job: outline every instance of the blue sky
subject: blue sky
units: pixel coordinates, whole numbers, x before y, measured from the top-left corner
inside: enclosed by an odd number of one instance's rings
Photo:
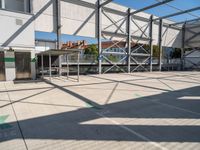
[[[172,6],[182,10],[190,9],[196,7],[200,6],[200,0],[175,0],[169,3],[167,3],[171,6],[166,5],[162,5],[158,7],[153,8],[146,11],[148,13],[153,14],[157,16],[162,16],[167,15],[173,13],[175,13],[179,10],[175,10],[177,9],[170,7]],[[160,0],[114,0],[114,2],[130,7],[135,9],[139,9],[156,3],[157,2],[162,1]],[[184,14],[174,17],[168,19],[170,19],[176,21],[183,21],[188,19],[194,19],[195,17],[188,14]],[[190,13],[194,15],[200,17],[200,10],[196,11]]]
[[[167,4],[170,4],[168,5],[164,5],[145,11],[148,13],[158,16],[164,16],[172,13],[176,13],[178,10],[176,9],[184,10],[189,9],[200,6],[200,0],[175,0]],[[156,3],[162,0],[112,0],[116,3],[135,9],[139,9]],[[189,14],[185,14],[169,18],[170,19],[178,22],[197,18],[198,17],[200,17],[200,10],[192,12]],[[66,42],[67,41],[72,41],[83,40],[83,39],[88,41],[88,43],[96,43],[96,39],[82,37],[76,36],[62,35],[62,41]],[[56,35],[53,33],[36,32],[36,39],[49,39],[54,40],[56,39]]]

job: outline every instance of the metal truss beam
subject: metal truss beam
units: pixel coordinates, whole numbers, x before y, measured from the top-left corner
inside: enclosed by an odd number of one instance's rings
[[[135,11],[130,14],[133,15],[137,13],[142,12],[149,9],[162,5],[172,1],[174,0],[165,0],[161,2],[159,2],[157,3],[146,7]]]
[[[111,8],[105,7],[102,8],[107,12],[115,14],[121,16],[127,16],[127,12],[125,12],[117,10]]]
[[[148,62],[149,57],[148,57],[140,63],[132,57],[131,58],[134,62],[135,60],[135,62],[138,66],[131,71],[133,72],[137,70],[137,69],[141,67],[142,68],[147,71],[149,71],[142,65],[147,65],[147,60]]]
[[[150,54],[140,53],[132,53],[131,56],[137,56],[150,57]]]
[[[186,40],[185,39],[185,43],[188,43],[193,39],[200,35],[200,32],[196,32],[198,33],[195,33],[190,37]]]
[[[114,0],[108,0],[106,1],[99,6],[102,7],[113,1]]]
[[[92,8],[96,9],[97,7],[95,4],[84,1],[78,0],[61,0],[65,2],[74,4],[85,7]]]
[[[180,25],[181,24],[193,22],[198,21],[200,21],[200,18],[195,18],[197,19],[193,19],[179,22],[171,24],[169,25],[171,26]]]
[[[150,55],[151,54],[137,53],[131,53],[130,56],[138,56],[149,57]],[[123,52],[102,52],[103,54],[107,54],[120,55],[127,55]]]
[[[189,67],[195,69],[200,69],[200,61],[199,60],[196,62],[194,62],[191,60],[187,58],[191,58],[192,57],[188,57],[188,56],[196,51],[200,51],[200,50],[196,49],[191,50],[189,53],[188,53],[184,55],[184,62],[187,62],[191,64],[192,66]],[[196,58],[200,58],[200,57],[196,56],[198,57],[194,57]],[[193,56],[192,58],[194,58]]]
[[[105,13],[105,12],[102,8],[102,12],[105,17],[113,24],[110,25],[114,25],[117,29],[115,32],[116,34],[119,30],[121,33],[125,33],[126,32],[122,30],[121,27],[125,21],[124,17],[123,20],[121,24],[119,25],[117,25],[117,22],[119,21],[115,21],[112,17]],[[109,27],[111,26],[106,26]],[[121,19],[120,20],[121,22]],[[105,28],[104,27],[104,29],[105,29]]]
[[[191,29],[199,28],[199,24],[200,22],[195,22],[198,24],[193,23],[191,24],[187,24],[187,28],[186,29],[190,31],[191,32],[192,32]],[[192,31],[195,33],[197,32]]]
[[[180,30],[181,32],[182,28],[183,27],[181,27],[167,23],[163,22],[163,27],[164,27],[176,30]],[[159,25],[159,20],[154,21],[153,19],[155,25]]]
[[[102,31],[102,34],[106,34],[105,35],[118,37],[125,38],[127,37],[127,34],[117,33],[115,33],[107,31]],[[149,38],[142,37],[131,35],[131,38],[137,40],[149,41]]]
[[[200,9],[200,7],[197,7],[190,9],[183,11],[182,11],[175,13],[164,16],[154,19],[155,22],[157,20],[169,18],[175,16],[187,13],[198,10]]]

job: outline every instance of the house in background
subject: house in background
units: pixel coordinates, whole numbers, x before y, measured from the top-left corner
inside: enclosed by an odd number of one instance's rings
[[[65,50],[72,49],[77,49],[81,50],[81,55],[80,53],[81,56],[84,55],[84,49],[88,47],[88,45],[86,41],[84,40],[80,40],[82,41],[77,41],[75,42],[71,41],[67,41],[67,42],[62,44],[61,49]]]

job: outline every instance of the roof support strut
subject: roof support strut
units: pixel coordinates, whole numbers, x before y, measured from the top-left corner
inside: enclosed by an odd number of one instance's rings
[[[140,12],[153,8],[167,3],[172,1],[174,0],[165,0],[161,2],[159,2],[157,3],[146,7],[135,11],[130,14],[133,15]]]
[[[200,21],[200,18],[195,18],[197,19],[193,19],[179,22],[171,24],[169,25],[172,26],[178,25],[191,22]]]
[[[99,6],[102,7],[113,1],[114,0],[108,0],[106,1]]]
[[[182,11],[168,15],[158,18],[154,19],[154,21],[162,19],[168,18],[179,15],[187,13],[198,10],[200,10],[200,7],[196,7],[191,9],[190,9],[183,11]]]

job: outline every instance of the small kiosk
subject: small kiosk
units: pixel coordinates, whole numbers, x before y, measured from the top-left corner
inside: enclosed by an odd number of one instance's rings
[[[67,79],[69,79],[69,75],[70,71],[69,66],[69,56],[71,55],[75,55],[77,59],[77,80],[79,83],[79,71],[80,53],[81,51],[77,49],[62,50],[58,49],[49,49],[51,50],[44,51],[40,53],[37,54],[37,76],[38,74],[41,78],[48,77],[51,82],[52,77],[59,76],[67,76]],[[64,57],[67,61],[67,66],[63,67],[62,65],[62,61]]]

